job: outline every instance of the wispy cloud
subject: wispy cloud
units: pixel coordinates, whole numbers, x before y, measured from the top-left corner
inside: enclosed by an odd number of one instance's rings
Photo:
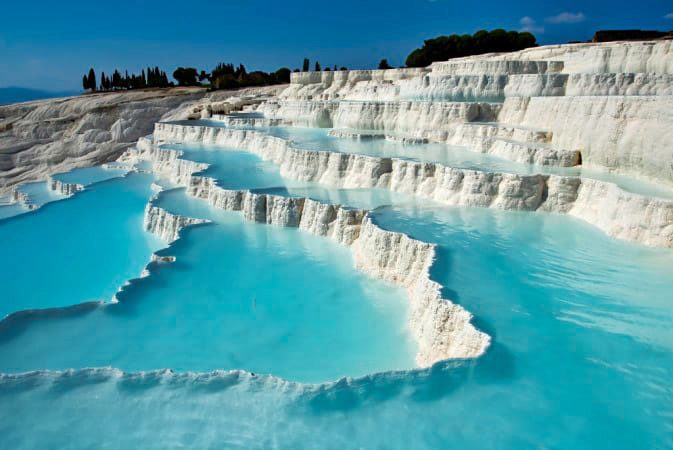
[[[535,20],[529,16],[525,16],[520,19],[521,28],[520,31],[525,31],[535,33],[544,33],[544,27],[537,24]]]
[[[569,12],[562,12],[560,14],[546,18],[545,21],[550,23],[557,24],[572,24],[582,22],[587,18],[582,12],[575,13]]]
[[[673,19],[673,13],[669,13],[665,15],[664,14],[663,18],[668,19]]]

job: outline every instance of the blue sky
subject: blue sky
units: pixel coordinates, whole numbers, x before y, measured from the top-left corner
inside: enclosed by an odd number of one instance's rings
[[[209,70],[218,62],[243,62],[248,69],[274,70],[282,66],[299,67],[304,56],[323,64],[363,68],[375,66],[384,56],[394,65],[401,65],[410,51],[422,44],[423,39],[443,34],[470,33],[483,28],[530,29],[541,43],[556,43],[590,38],[594,30],[612,28],[673,29],[673,3],[669,0],[643,0],[638,2],[617,0],[545,2],[528,0],[509,2],[498,0],[467,1],[463,0],[369,0],[348,0],[324,2],[274,1],[260,0],[180,2],[174,0],[154,1],[23,1],[5,1],[0,16],[0,86],[23,86],[56,90],[79,88],[82,74],[91,66],[104,71],[120,68],[135,71],[149,64],[158,65],[170,73],[179,65]]]

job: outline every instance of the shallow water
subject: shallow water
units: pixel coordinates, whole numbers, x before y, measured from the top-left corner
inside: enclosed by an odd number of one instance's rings
[[[19,203],[5,203],[0,205],[0,220],[16,216],[30,211],[30,209]]]
[[[80,184],[86,186],[106,180],[123,176],[129,170],[118,168],[104,168],[101,166],[74,169],[68,172],[53,175],[53,178],[57,179],[63,182]],[[48,182],[44,181],[25,183],[17,187],[18,191],[28,194],[28,203],[36,209],[50,202],[66,199],[66,196],[49,188]],[[33,210],[26,205],[19,203],[4,202],[0,204],[0,220],[12,217],[29,212]]]
[[[0,372],[7,372],[78,367],[114,366],[129,371],[152,370],[166,367],[181,371],[208,371],[216,369],[244,369],[260,373],[273,373],[288,379],[311,382],[332,380],[344,375],[361,375],[387,370],[413,367],[414,348],[405,327],[406,297],[403,291],[368,278],[355,270],[348,249],[330,241],[292,229],[247,223],[238,212],[215,214],[217,224],[197,227],[186,232],[184,238],[163,253],[177,256],[177,263],[153,265],[151,277],[137,281],[118,296],[120,303],[93,310],[85,314],[81,312],[37,315],[0,333]]]
[[[80,184],[85,186],[110,179],[120,177],[126,174],[129,170],[117,167],[111,167],[96,166],[92,167],[74,169],[68,172],[60,173],[53,176],[56,179],[66,183],[71,183]]]
[[[41,206],[54,201],[62,200],[65,196],[57,192],[50,189],[47,182],[41,181],[43,182],[31,182],[20,185],[17,190],[28,195],[28,203],[37,207]]]
[[[55,310],[0,322],[0,371],[111,365],[131,372],[169,367],[177,371],[124,373],[117,369],[80,370],[0,376],[0,443],[9,448],[75,448],[107,446],[114,448],[435,448],[490,449],[553,448],[596,449],[673,448],[673,302],[673,252],[642,247],[609,238],[595,228],[569,216],[463,208],[438,208],[409,198],[387,197],[377,190],[332,190],[313,184],[295,184],[281,178],[276,169],[249,153],[181,145],[189,158],[213,164],[207,172],[225,188],[251,188],[294,196],[310,191],[322,199],[344,199],[350,206],[379,207],[373,214],[378,225],[439,245],[431,276],[443,286],[445,296],[475,314],[474,325],[494,337],[487,354],[475,360],[442,362],[427,370],[378,371],[411,367],[414,349],[404,329],[405,299],[400,291],[354,272],[349,251],[325,239],[292,230],[243,222],[239,214],[217,211],[177,189],[161,193],[155,203],[173,212],[212,219],[216,224],[190,228],[184,238],[162,253],[177,256],[177,263],[152,265],[152,275],[127,287],[116,305]],[[372,375],[319,385],[294,383],[260,373],[316,383],[343,375]],[[76,201],[87,193],[47,206],[44,211]],[[204,372],[218,368],[248,369],[256,372]]]
[[[614,183],[626,191],[644,195],[673,199],[673,189],[651,182],[596,168],[540,166],[519,163],[483,153],[472,151],[466,147],[435,143],[417,145],[379,139],[361,140],[328,136],[330,129],[322,128],[298,127],[241,127],[245,129],[252,129],[291,141],[293,147],[305,149],[348,153],[382,157],[400,158],[426,162],[435,162],[456,168],[485,171],[496,171],[520,174],[552,174],[568,176],[579,176]],[[225,122],[205,119],[201,120],[174,122],[190,125],[225,127]]]
[[[2,401],[12,405],[12,410],[0,408],[0,428],[7,442],[25,448],[45,446],[45,442],[73,447],[92,445],[100,438],[115,447],[174,448],[181,446],[204,448],[310,448],[321,447],[334,448],[666,448],[671,446],[673,392],[669,381],[673,375],[671,331],[672,307],[670,303],[672,254],[613,241],[585,224],[564,216],[513,213],[485,210],[442,210],[418,208],[385,208],[376,212],[376,222],[440,244],[438,263],[432,275],[445,286],[445,294],[476,314],[476,324],[494,337],[494,343],[485,356],[475,361],[441,363],[429,370],[393,372],[318,387],[288,383],[272,378],[237,373],[124,375],[114,371],[35,375],[2,379]],[[17,339],[25,339],[43,325],[35,324]],[[55,433],[49,430],[68,430],[77,425],[77,433]],[[133,346],[119,353],[140,353]],[[197,345],[192,346],[197,355],[204,351]],[[128,426],[134,433],[121,433]],[[86,316],[71,322],[91,320]],[[155,352],[156,346],[142,344]]]
[[[327,203],[338,204],[355,208],[372,209],[383,205],[408,203],[414,201],[412,196],[394,192],[384,189],[347,189],[331,188],[317,183],[296,181],[282,177],[278,167],[270,162],[264,161],[258,156],[249,152],[228,148],[196,144],[169,144],[161,147],[168,149],[174,149],[182,151],[185,159],[210,164],[209,168],[198,174],[216,179],[218,185],[226,189],[239,190],[249,190],[284,196],[309,198]]]
[[[0,317],[19,310],[73,305],[86,301],[109,301],[117,290],[126,280],[138,276],[148,261],[152,252],[165,245],[142,229],[144,207],[152,194],[150,187],[152,176],[145,174],[131,174],[125,178],[120,178],[93,185],[69,199],[50,203],[35,211],[16,217],[0,221],[0,284],[2,288],[2,300],[0,304]]]

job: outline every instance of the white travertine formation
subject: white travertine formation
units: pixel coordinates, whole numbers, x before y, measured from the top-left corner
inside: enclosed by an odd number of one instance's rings
[[[437,355],[460,355],[479,356],[490,341],[488,335],[477,331],[470,323],[472,315],[457,304],[441,299],[441,285],[429,278],[429,271],[435,259],[436,246],[413,239],[404,234],[383,230],[372,222],[371,218],[366,216],[362,222],[358,239],[352,244],[355,266],[364,272],[405,287],[410,299],[410,327],[419,346],[417,364],[422,367],[428,366],[439,360]]]
[[[565,92],[566,96],[668,96],[673,95],[673,75],[669,74],[641,73],[578,73],[569,75]]]
[[[401,143],[407,145],[417,145],[430,143],[428,139],[423,137],[416,137],[400,135],[392,134],[385,134],[385,140],[388,141]]]
[[[383,139],[387,141],[397,142],[410,145],[425,144],[429,142],[428,138],[418,137],[414,137],[405,135],[366,130],[342,129],[333,129],[328,132],[328,136],[333,137],[356,140],[360,141],[365,140]]]
[[[49,187],[51,190],[59,193],[63,195],[68,197],[73,195],[77,192],[84,190],[85,186],[81,184],[75,183],[66,183],[51,176],[48,179]]]
[[[333,129],[328,132],[328,136],[332,137],[348,139],[359,140],[363,140],[384,139],[386,134],[380,132],[372,131],[362,131],[346,129]]]
[[[673,43],[669,40],[641,42],[620,42],[597,44],[588,44],[572,46],[559,46],[559,54],[553,57],[564,62],[564,72],[569,73],[646,73],[673,74]]]
[[[552,165],[566,167],[570,167],[575,166],[581,163],[581,154],[579,150],[571,151],[555,148],[546,143],[530,142],[524,142],[516,140],[504,138],[495,138],[488,149],[488,153],[496,156],[526,164],[543,165]]]
[[[547,130],[552,133],[551,145],[557,148],[575,149],[581,152],[582,164],[605,167],[630,175],[658,180],[673,185],[673,172],[671,168],[673,161],[673,125],[673,96],[640,96],[636,97],[614,96],[596,97],[554,97],[506,98],[499,120],[505,123],[514,123],[530,128]]]
[[[489,99],[500,102],[504,96],[504,91],[508,81],[508,76],[503,74],[449,75],[438,75],[433,73],[398,82],[397,97],[377,98],[375,89],[370,89],[371,94],[368,98],[361,94],[359,100],[384,100],[393,101],[397,99],[411,101],[477,101]]]
[[[599,228],[611,236],[652,246],[673,247],[673,200],[653,199],[625,191],[610,183],[600,181],[553,175],[522,175],[451,168],[435,163],[425,163],[406,160],[292,148],[285,140],[252,131],[158,123],[155,128],[154,138],[157,143],[178,142],[211,144],[250,151],[278,165],[283,176],[303,181],[312,181],[336,187],[353,188],[386,188],[396,192],[411,194],[448,205],[486,207],[499,209],[569,213]],[[628,221],[624,225],[611,224],[606,218],[604,211],[628,211],[629,219],[622,219],[621,215],[612,215],[613,222]],[[604,191],[619,193],[610,197],[614,204],[606,204],[605,194],[599,193],[598,186],[603,186]],[[600,205],[600,209],[587,207],[593,203]],[[149,152],[163,152],[151,146]],[[160,160],[172,158],[159,155]]]
[[[286,197],[243,191],[234,191],[221,188],[211,178],[196,176],[187,179],[182,172],[184,165],[180,164],[179,152],[174,150],[154,150],[143,144],[137,149],[128,151],[127,158],[147,159],[160,165],[173,182],[179,182],[185,186],[189,194],[206,200],[213,206],[230,210],[240,210],[246,220],[288,227],[297,227],[307,232],[330,238],[353,249],[354,265],[362,272],[406,288],[410,303],[409,327],[419,346],[416,362],[420,367],[427,367],[443,359],[477,357],[485,351],[490,342],[490,337],[476,329],[471,323],[471,313],[441,297],[440,285],[429,278],[429,271],[435,256],[435,246],[412,239],[405,235],[384,230],[373,224],[365,211],[321,203],[310,199]],[[169,242],[177,238],[182,227],[206,221],[177,216],[150,204],[145,211],[146,228]],[[173,153],[173,157],[161,157],[160,152]],[[169,167],[175,168],[172,175]]]
[[[362,70],[319,72],[300,72],[291,74],[291,83],[287,90],[279,95],[281,99],[285,98],[302,100],[319,99],[324,100],[341,99],[360,100],[359,96],[366,95],[370,92],[368,86],[377,91],[385,91],[387,87],[394,87],[397,82],[423,75],[429,69],[421,68],[414,68],[410,69],[378,70]]]
[[[537,74],[558,73],[563,70],[564,65],[562,61],[540,61],[528,60],[472,58],[467,56],[466,58],[458,58],[445,62],[437,62],[430,65],[432,72],[438,74],[465,75],[482,74],[486,73],[493,74]]]
[[[199,224],[209,223],[209,220],[201,219],[191,218],[173,214],[161,208],[148,203],[145,209],[144,220],[144,228],[148,231],[156,235],[166,242],[170,243],[178,239],[180,230],[187,226]]]
[[[205,92],[201,89],[180,89],[153,91],[142,90],[119,93],[94,94],[68,98],[54,99],[0,106],[0,193],[8,192],[17,184],[28,181],[44,180],[53,173],[66,172],[74,168],[98,165],[114,160],[140,137],[150,133],[155,122],[167,113],[182,104],[202,97]]]
[[[488,103],[448,102],[416,102],[396,101],[392,102],[320,101],[281,101],[277,102],[268,102],[260,106],[257,110],[273,118],[279,118],[296,125],[329,128],[346,128],[410,133],[416,136],[431,136],[450,129],[453,124],[478,121],[492,121],[496,118],[501,105]]]
[[[34,204],[31,200],[30,196],[28,193],[15,188],[11,190],[10,197],[10,204],[17,203],[28,209],[37,209],[38,205]]]
[[[272,127],[285,125],[284,121],[280,119],[274,119],[250,117],[242,117],[220,114],[213,114],[209,119],[220,121],[223,125],[236,128],[237,127]]]
[[[623,42],[543,46],[512,53],[481,55],[434,63],[428,68],[374,71],[293,74],[291,85],[274,101],[260,106],[259,112],[299,125],[381,130],[458,145],[525,163],[566,166],[581,163],[673,185],[673,163],[671,115],[673,100],[673,43],[669,41]],[[550,135],[545,146],[539,146],[537,142],[500,135],[500,131],[469,129],[474,122],[492,122],[499,127],[525,128]],[[505,103],[502,107],[484,102]],[[481,140],[478,133],[486,134],[487,139]]]

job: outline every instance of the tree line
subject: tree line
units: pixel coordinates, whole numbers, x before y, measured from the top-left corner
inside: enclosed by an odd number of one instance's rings
[[[290,83],[291,70],[287,67],[283,67],[273,72],[256,71],[248,72],[243,64],[236,65],[229,63],[219,63],[216,67],[209,72],[203,70],[199,71],[195,68],[189,67],[178,67],[173,73],[173,78],[177,81],[179,86],[198,86],[207,81],[212,90],[228,89]],[[301,71],[305,72],[309,71],[310,65],[310,59],[304,58]],[[316,61],[314,67],[315,72],[323,70],[320,63]],[[347,70],[346,66],[338,69],[335,64],[333,70],[336,70]],[[324,70],[328,71],[332,70],[327,66]],[[300,69],[296,68],[293,72],[300,72]]]
[[[349,69],[343,66],[338,69],[336,64],[334,65],[332,70],[328,65],[323,69],[318,61],[316,61],[314,67],[314,71],[331,71],[331,70],[335,71],[339,70],[344,71]],[[301,72],[306,72],[310,71],[310,61],[308,58],[304,58]],[[300,69],[295,69],[294,72],[300,72]]]
[[[501,29],[496,29],[491,31],[481,30],[473,34],[442,36],[436,38],[425,40],[423,46],[411,52],[406,59],[406,67],[424,67],[436,61],[446,61],[453,58],[496,52],[509,52],[537,46],[535,35],[528,32],[508,31]]]
[[[529,32],[507,31],[503,29],[496,29],[491,31],[481,30],[473,34],[442,36],[425,40],[423,46],[411,52],[406,59],[406,67],[424,67],[436,61],[445,61],[453,58],[495,52],[509,52],[537,46],[536,37]],[[273,72],[256,71],[248,72],[243,64],[219,63],[209,72],[191,67],[179,67],[171,74],[179,86],[207,86],[212,90],[228,89],[289,83],[291,71],[288,67],[283,67]],[[176,85],[169,81],[167,74],[158,68],[149,67],[138,74],[129,75],[127,70],[123,75],[117,70],[109,77],[102,73],[98,84],[95,72],[92,67],[82,80],[84,90],[97,91],[124,90],[155,87],[162,88]],[[345,67],[322,67],[319,61],[315,61],[313,71],[349,70]],[[309,58],[304,58],[301,70],[297,68],[293,72],[308,72],[311,66]],[[393,69],[386,59],[381,59],[378,65],[379,70]]]
[[[111,76],[107,76],[103,71],[100,77],[100,83],[98,83],[95,71],[92,67],[87,74],[83,76],[82,85],[84,90],[97,91],[124,90],[155,87],[160,88],[168,87],[172,85],[169,81],[167,75],[157,67],[154,68],[148,67],[147,70],[143,69],[139,75],[133,74],[129,75],[128,71],[125,71],[123,75],[116,69]]]
[[[212,90],[229,89],[233,89],[243,87],[262,86],[289,83],[290,79],[290,69],[284,67],[269,73],[262,71],[256,71],[248,72],[243,64],[236,65],[229,63],[220,63],[209,72],[202,70],[199,72],[196,68],[188,67],[178,67],[173,73],[173,77],[180,86],[199,86],[207,82]]]

